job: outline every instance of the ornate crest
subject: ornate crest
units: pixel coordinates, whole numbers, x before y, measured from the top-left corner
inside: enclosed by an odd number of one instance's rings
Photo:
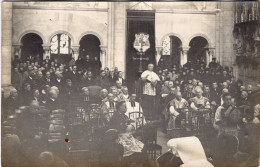
[[[138,52],[145,52],[150,48],[149,35],[150,34],[144,33],[137,33],[139,34],[135,34],[135,40],[133,46]]]

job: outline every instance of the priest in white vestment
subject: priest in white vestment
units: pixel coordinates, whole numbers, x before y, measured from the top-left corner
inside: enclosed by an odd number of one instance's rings
[[[153,73],[154,65],[152,64],[148,64],[148,70],[144,71],[141,76],[141,78],[143,82],[143,89],[142,104],[145,117],[150,120],[153,119],[154,119],[156,111],[155,112],[156,104],[156,85],[158,81],[160,81],[159,77],[154,71]]]

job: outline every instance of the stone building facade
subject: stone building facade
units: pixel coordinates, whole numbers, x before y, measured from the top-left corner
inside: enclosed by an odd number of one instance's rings
[[[167,37],[172,36],[177,37],[181,44],[179,48],[180,64],[185,64],[188,59],[188,52],[190,48],[190,42],[196,37],[200,37],[206,40],[205,52],[206,56],[204,60],[208,63],[214,56],[220,64],[226,66],[233,66],[235,75],[239,77],[233,49],[234,39],[232,34],[234,26],[234,2],[3,2],[2,9],[2,86],[10,85],[11,81],[11,61],[16,54],[21,57],[22,47],[23,45],[22,40],[25,35],[31,33],[36,34],[42,39],[43,59],[51,55],[51,41],[54,36],[58,34],[66,34],[70,39],[70,47],[76,60],[79,56],[80,44],[81,39],[87,35],[94,35],[99,41],[100,55],[100,59],[104,67],[113,67],[117,66],[121,71],[126,71],[127,61],[126,57],[127,47],[127,27],[128,21],[127,13],[133,11],[150,11],[154,12],[155,32],[154,31],[155,43],[155,57],[157,64],[164,51],[164,42]]]

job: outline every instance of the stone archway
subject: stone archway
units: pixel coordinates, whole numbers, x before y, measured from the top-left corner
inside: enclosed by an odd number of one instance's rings
[[[100,47],[101,43],[100,39],[96,36],[91,34],[88,34],[84,36],[80,39],[79,44],[80,45],[79,52],[79,56],[82,57],[86,57],[84,56],[89,55],[90,59],[94,59],[94,57],[98,57],[96,58],[100,59]]]
[[[162,48],[161,57],[158,63],[158,66],[162,66],[164,68],[172,68],[174,64],[175,65],[179,66],[178,65],[182,64],[182,42],[180,38],[174,35],[170,34],[169,36],[165,36],[161,44],[162,44]]]
[[[207,50],[209,47],[209,43],[207,39],[201,36],[195,36],[190,40],[189,45],[190,47],[188,53],[188,61],[192,61],[190,62],[194,63],[199,60],[205,63],[206,64],[208,60],[207,61],[208,57],[207,54]]]
[[[42,48],[43,41],[41,37],[37,34],[33,33],[28,33],[23,36],[20,41],[21,45],[21,60],[24,61],[28,60],[31,61],[39,61],[43,59],[43,46]]]

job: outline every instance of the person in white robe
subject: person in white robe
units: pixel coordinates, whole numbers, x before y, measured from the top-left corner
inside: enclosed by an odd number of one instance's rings
[[[141,105],[137,102],[136,101],[136,94],[131,94],[129,101],[126,102],[126,104],[127,110],[125,114],[129,117],[129,119],[133,120],[135,122],[132,124],[136,130],[138,125],[141,126],[146,124],[145,118],[143,114],[143,111]],[[132,113],[134,114],[131,114]]]
[[[148,70],[144,71],[141,76],[141,78],[143,82],[143,89],[142,104],[144,112],[144,114],[147,119],[154,119],[156,111],[156,85],[159,80],[160,82],[160,79],[158,75],[154,72],[153,73],[154,65],[152,64],[148,64]]]

